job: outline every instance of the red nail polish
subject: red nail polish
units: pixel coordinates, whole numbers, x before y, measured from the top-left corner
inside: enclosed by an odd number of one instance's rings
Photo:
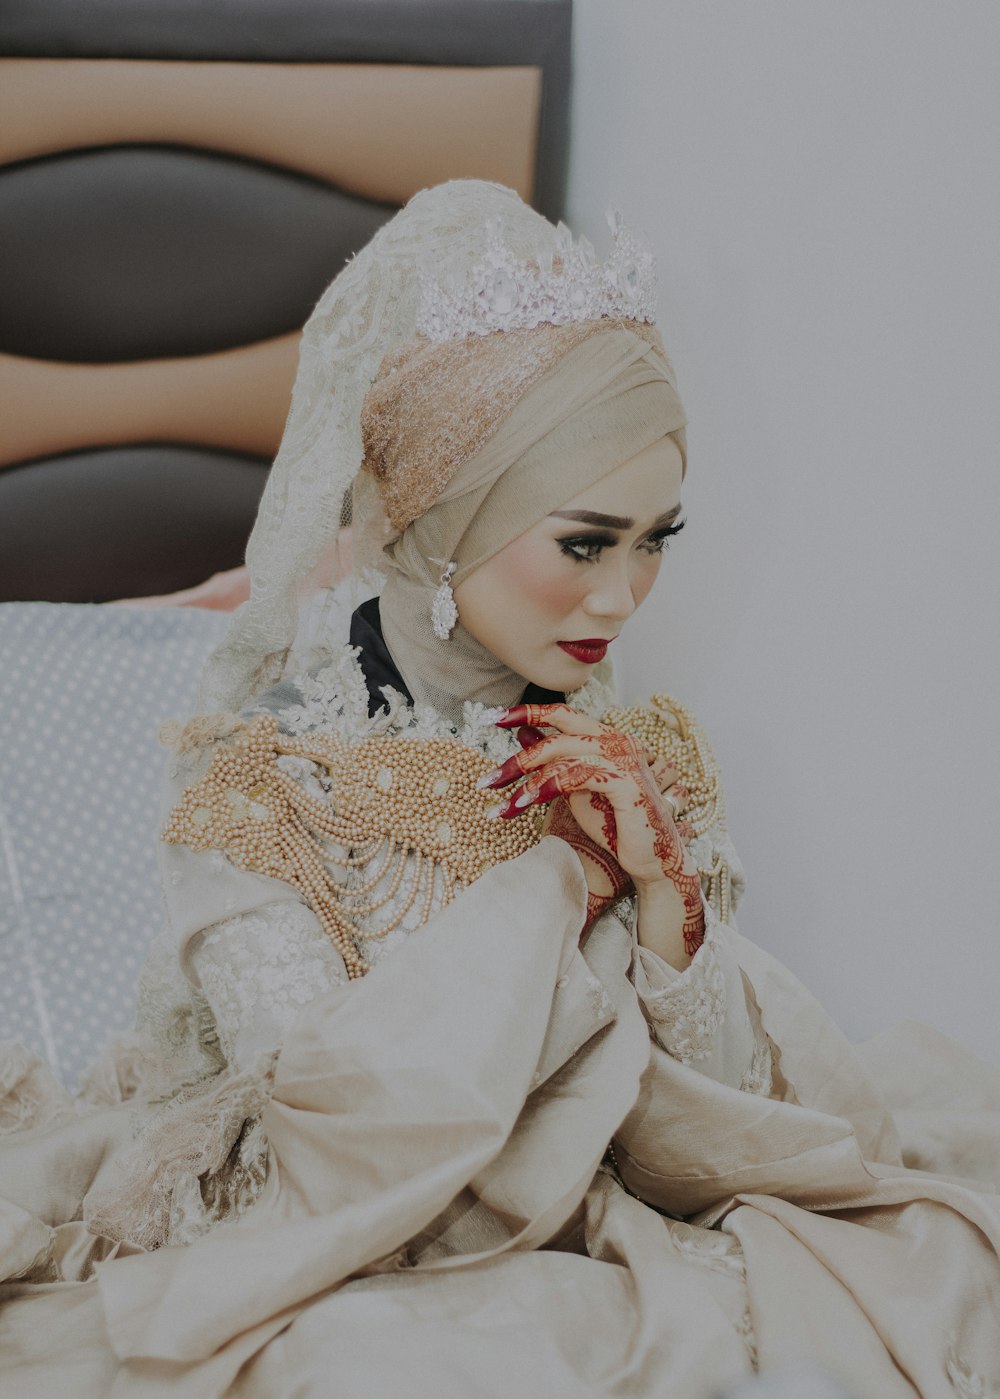
[[[559,789],[555,780],[551,778],[544,781],[538,791],[536,800],[540,802],[548,802],[555,798],[559,793]]]

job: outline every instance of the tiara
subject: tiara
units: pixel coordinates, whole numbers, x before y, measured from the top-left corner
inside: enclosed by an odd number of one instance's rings
[[[608,317],[650,322],[655,319],[656,283],[655,259],[646,244],[623,224],[620,214],[612,209],[606,217],[612,234],[612,252],[602,264],[588,239],[576,240],[562,222],[556,228],[556,247],[531,260],[517,258],[504,241],[500,221],[492,220],[486,227],[486,252],[461,279],[441,280],[421,271],[416,329],[432,341],[441,342],[468,336],[532,328],[543,323],[559,325]]]

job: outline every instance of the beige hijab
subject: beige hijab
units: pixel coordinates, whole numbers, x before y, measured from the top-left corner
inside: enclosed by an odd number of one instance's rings
[[[446,641],[434,636],[430,611],[444,563],[454,560],[453,586],[542,518],[663,437],[673,434],[686,464],[685,415],[659,335],[651,326],[605,320],[468,339],[443,345],[409,347],[388,357],[366,400],[362,423],[366,456],[355,486],[355,526],[369,542],[381,521],[385,537],[378,566],[387,576],[380,600],[384,639],[415,700],[457,721],[465,699],[503,706],[517,702],[528,682],[497,659],[458,622]]]

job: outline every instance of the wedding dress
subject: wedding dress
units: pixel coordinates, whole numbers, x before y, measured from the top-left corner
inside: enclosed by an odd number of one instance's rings
[[[217,855],[164,847],[170,926],[149,960],[136,1035],[110,1052],[75,1105],[26,1068],[19,1085],[41,1125],[24,1124],[0,1144],[4,1305],[0,1310],[0,1393],[20,1396],[377,1394],[401,1387],[446,1395],[712,1395],[750,1373],[809,1360],[863,1396],[990,1395],[1000,1378],[1000,1207],[992,1190],[1000,1077],[930,1031],[877,1050],[878,1077],[898,1094],[900,1056],[910,1055],[903,1141],[876,1078],[794,978],[737,934],[731,920],[743,879],[721,815],[695,839],[702,876],[725,869],[727,894],[706,902],[708,935],[687,972],[679,973],[636,944],[628,899],[602,916],[579,947],[587,891],[576,855],[548,836],[421,915],[416,906],[372,949],[373,971],[353,983],[302,897]],[[454,727],[397,697],[373,719],[358,651],[344,645],[320,670],[283,684],[253,710],[278,716],[284,734],[336,733],[362,744],[376,728],[402,746],[440,738]],[[946,1074],[966,1104],[980,1108],[980,1134],[945,1140],[946,1115],[922,1110],[920,1077],[934,1099]],[[468,704],[459,740],[495,763],[512,741]],[[189,860],[207,866],[214,907],[169,897],[192,880],[170,881]],[[298,757],[284,760],[295,781],[322,793],[322,772]],[[613,697],[594,679],[573,701],[597,715]],[[377,917],[407,900],[404,877]],[[182,764],[173,794],[191,777]]]

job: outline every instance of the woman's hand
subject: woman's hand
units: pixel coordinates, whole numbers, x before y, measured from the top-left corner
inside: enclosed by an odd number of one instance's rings
[[[555,728],[556,734],[531,743],[483,782],[496,789],[520,781],[503,816],[515,815],[534,803],[554,803],[546,830],[570,841],[581,855],[593,901],[606,903],[621,896],[630,880],[639,898],[639,939],[677,964],[682,939],[685,965],[705,937],[699,875],[692,859],[686,853],[675,819],[675,811],[686,796],[669,764],[654,758],[637,740],[565,705],[521,705],[508,710],[498,722],[503,727]],[[582,844],[568,827],[566,805],[576,827],[587,840]]]

